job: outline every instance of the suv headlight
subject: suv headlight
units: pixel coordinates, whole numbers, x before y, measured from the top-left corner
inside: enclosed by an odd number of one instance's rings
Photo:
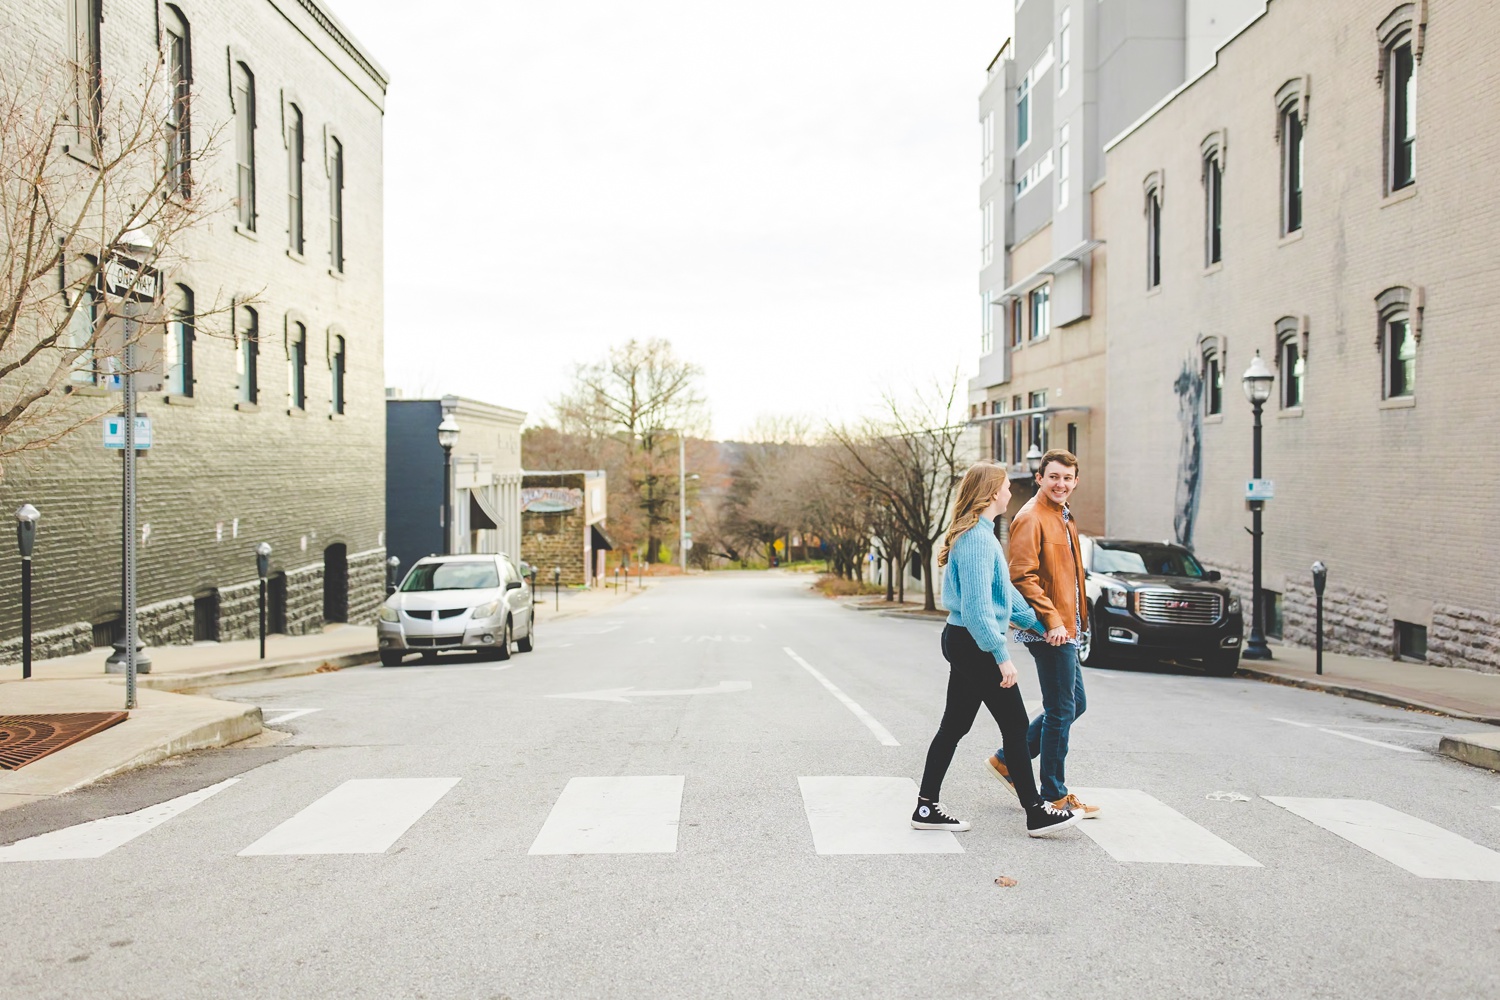
[[[378,611],[378,620],[393,623],[399,622],[399,614],[395,608],[383,604]]]
[[[1128,601],[1128,591],[1117,588],[1106,588],[1105,593],[1106,599],[1109,606],[1119,608],[1123,608],[1127,607]]]
[[[1240,613],[1241,609],[1240,599],[1235,596],[1231,596],[1228,601],[1227,608],[1227,613],[1232,614],[1236,614]]]
[[[499,608],[500,604],[500,600],[495,600],[474,608],[470,616],[475,619],[481,619],[493,616]]]

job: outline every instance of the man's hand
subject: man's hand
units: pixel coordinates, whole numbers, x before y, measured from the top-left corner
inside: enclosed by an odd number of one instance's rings
[[[1067,643],[1068,639],[1067,630],[1065,626],[1060,625],[1047,631],[1045,635],[1046,642],[1050,645],[1055,646],[1059,646]]]
[[[1014,686],[1017,681],[1017,672],[1012,662],[1008,660],[997,663],[1001,674],[1001,681],[1000,686],[1003,688],[1009,688]]]

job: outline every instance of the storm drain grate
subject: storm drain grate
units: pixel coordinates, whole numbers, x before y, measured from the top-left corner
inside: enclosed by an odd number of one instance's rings
[[[100,712],[43,714],[24,716],[0,716],[0,769],[14,770],[128,719],[128,712]]]

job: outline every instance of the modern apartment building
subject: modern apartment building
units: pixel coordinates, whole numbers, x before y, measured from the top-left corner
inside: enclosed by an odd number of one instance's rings
[[[174,126],[164,157],[220,145],[218,153],[193,163],[165,197],[224,206],[183,236],[162,276],[169,315],[163,387],[140,397],[154,439],[139,461],[139,624],[144,642],[156,644],[249,637],[257,624],[257,543],[271,544],[270,621],[273,630],[301,634],[332,622],[370,622],[383,595],[384,481],[382,142],[386,73],[318,0],[107,2],[96,0],[5,0],[4,59],[19,72],[77,78],[80,97],[59,155],[74,170],[98,169],[92,157],[118,139],[92,119],[142,78],[162,73],[172,88],[161,104]],[[36,656],[83,652],[121,636],[121,456],[102,447],[100,427],[91,423],[59,443],[11,459],[0,482],[0,511],[31,503],[41,511],[35,554]],[[79,363],[65,399],[81,413],[117,407],[99,372]],[[0,658],[18,659],[19,609],[11,585],[0,590]],[[93,151],[81,140],[92,129],[101,134]]]
[[[979,101],[981,137],[980,363],[969,387],[970,420],[982,428],[983,454],[1011,465],[1013,478],[1030,481],[1027,455],[1065,446],[1080,456],[1082,482],[1073,505],[1083,530],[1098,533],[1105,528],[1105,232],[1098,201],[1104,177],[1103,145],[1213,57],[1214,47],[1263,6],[1260,0],[1018,0],[1014,36],[991,62]],[[1031,497],[1025,488],[1016,490],[1015,507]]]
[[[1500,227],[1500,194],[1475,172],[1500,150],[1500,34],[1488,0],[1372,4],[1364,0],[1272,0],[1264,14],[1220,49],[1215,67],[1177,90],[1109,146],[1104,216],[1113,251],[1108,279],[1108,526],[1111,533],[1188,542],[1247,595],[1251,550],[1244,494],[1252,465],[1252,408],[1236,383],[1258,353],[1276,375],[1263,420],[1264,475],[1275,482],[1264,516],[1264,610],[1270,634],[1306,644],[1313,631],[1312,562],[1328,565],[1327,634],[1332,649],[1500,671],[1500,593],[1495,584],[1500,467],[1492,372],[1500,357],[1494,238]]]

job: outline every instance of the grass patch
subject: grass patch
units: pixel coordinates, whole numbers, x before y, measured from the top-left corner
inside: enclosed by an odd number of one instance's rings
[[[871,595],[879,595],[884,593],[883,587],[873,583],[849,580],[826,573],[819,576],[814,586],[821,594],[831,597]]]

